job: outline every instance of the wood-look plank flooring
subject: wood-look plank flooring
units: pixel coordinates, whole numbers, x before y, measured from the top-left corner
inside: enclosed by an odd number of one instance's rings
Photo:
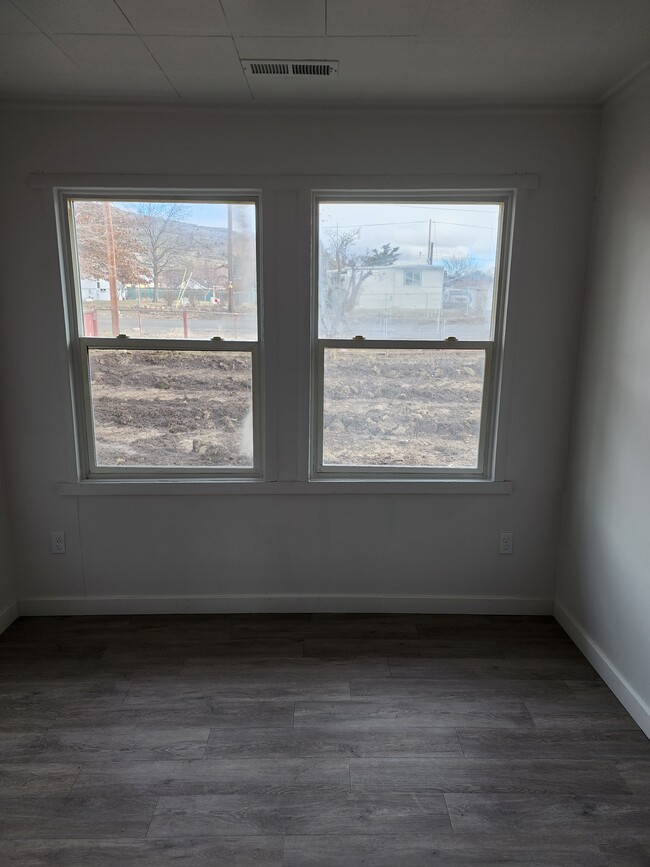
[[[222,865],[226,867],[401,867],[479,865],[626,867],[650,866],[650,742],[552,618],[424,615],[197,615],[171,616],[20,618],[0,638],[0,865],[91,867],[98,865]]]

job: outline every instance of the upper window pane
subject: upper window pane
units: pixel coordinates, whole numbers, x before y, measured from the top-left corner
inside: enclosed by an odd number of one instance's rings
[[[230,340],[257,340],[257,270],[256,203],[252,201],[93,200],[77,198],[70,201],[70,216],[82,317],[78,329],[83,336],[111,337],[121,333],[132,337],[209,339],[215,336]]]
[[[319,237],[319,337],[346,339],[362,334],[366,339],[435,340],[453,336],[463,340],[489,340],[493,338],[499,239],[502,210],[501,203],[411,200],[387,201],[320,201],[318,209]]]

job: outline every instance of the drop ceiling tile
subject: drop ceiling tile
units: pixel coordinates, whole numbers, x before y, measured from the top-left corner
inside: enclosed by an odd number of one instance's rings
[[[500,42],[487,42],[481,37],[447,37],[426,42],[412,37],[370,37],[362,39],[332,37],[322,40],[238,39],[240,55],[272,58],[304,56],[339,60],[338,79],[256,78],[251,83],[254,98],[259,101],[310,103],[412,104],[537,102],[552,101],[596,101],[601,98],[608,83],[620,79],[620,58],[617,66],[615,50],[609,54],[588,43],[563,44],[549,36],[534,43],[525,42],[513,35],[504,35]],[[290,53],[291,43],[299,43]]]
[[[39,29],[8,0],[0,0],[0,35],[15,34],[38,33]]]
[[[221,0],[231,32],[235,35],[248,36],[320,36],[325,34],[326,22],[326,0]]]
[[[543,37],[534,42],[525,42],[514,36],[503,36],[501,44],[487,43],[480,37],[470,39],[449,37],[422,45],[416,60],[416,69],[410,70],[419,75],[423,86],[435,100],[453,100],[478,103],[597,101],[602,95],[604,82],[609,77],[616,77],[617,73],[604,63],[596,48],[586,43],[561,44],[551,37]]]
[[[573,42],[600,39],[612,29],[624,29],[629,32],[650,22],[650,3],[645,0],[553,0],[438,0],[431,4],[422,35],[435,39],[447,36],[470,37],[482,37],[486,43],[498,43],[504,34],[513,34],[528,38],[551,36]]]
[[[402,0],[398,3],[393,0],[373,0],[372,4],[364,0],[328,0],[327,13],[327,34],[333,36],[387,36],[420,35],[432,0]]]
[[[525,16],[525,4],[518,0],[455,0],[435,0],[430,7],[423,30],[423,35],[438,38],[445,36],[483,36],[486,41],[497,41],[500,35],[517,30]]]
[[[56,35],[53,40],[79,68],[90,71],[102,69],[114,69],[131,73],[145,73],[159,68],[150,53],[137,35]]]
[[[218,0],[157,0],[153,3],[149,0],[117,0],[118,4],[136,31],[143,35],[168,35],[191,36],[229,35],[230,31]]]
[[[236,49],[230,37],[181,37],[151,36],[144,38],[147,46],[181,97],[187,102],[250,101],[251,97]]]
[[[43,34],[25,34],[21,35],[0,35],[0,89],[3,94],[19,95],[28,91],[32,92],[51,75],[57,75],[75,72],[74,64]]]
[[[327,52],[332,46],[333,40],[326,37],[307,37],[301,38],[279,37],[249,37],[239,36],[234,39],[240,59],[279,59],[283,58],[292,59],[337,59],[327,57]]]
[[[142,102],[168,99],[178,101],[179,97],[153,57],[138,36],[86,35],[58,35],[52,38],[77,67],[77,73],[70,85],[70,96],[84,95],[111,100],[128,99]]]
[[[584,40],[600,39],[614,33],[626,33],[631,35],[640,29],[645,30],[647,37],[650,24],[650,3],[645,0],[573,0],[569,3],[564,0],[532,0],[519,25],[522,32],[532,35],[542,36],[546,35],[564,38],[576,42]]]
[[[14,0],[16,6],[40,28],[48,34],[74,33],[95,34],[128,34],[133,32],[132,28],[113,0]]]

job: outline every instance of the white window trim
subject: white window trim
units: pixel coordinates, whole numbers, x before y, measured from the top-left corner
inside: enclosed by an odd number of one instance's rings
[[[91,191],[110,196],[117,190],[129,189],[139,195],[150,195],[157,190],[172,191],[194,198],[206,192],[210,195],[239,193],[260,195],[258,242],[270,251],[261,261],[261,289],[265,330],[259,336],[264,345],[261,418],[265,432],[263,444],[264,479],[206,478],[86,479],[78,462],[73,431],[77,430],[75,402],[71,400],[66,434],[68,468],[56,489],[61,496],[278,495],[348,494],[507,495],[515,489],[507,474],[509,420],[514,374],[514,340],[501,347],[501,390],[494,407],[498,432],[493,479],[309,480],[311,314],[309,294],[305,291],[311,274],[311,226],[312,190],[325,192],[383,190],[408,191],[435,190],[438,194],[447,190],[517,191],[517,231],[510,225],[510,284],[519,285],[525,272],[523,243],[519,242],[525,230],[526,199],[539,185],[539,176],[532,173],[466,175],[455,174],[354,176],[282,175],[95,174],[38,172],[30,177],[32,187],[43,192],[46,218],[43,231],[47,237],[53,282],[64,287],[62,315],[69,347],[71,314],[65,298],[66,276],[62,258],[60,214],[56,205],[59,189],[70,193]],[[291,314],[280,324],[277,309],[277,288],[280,283],[292,300]],[[291,247],[284,232],[278,230],[278,218],[293,224],[300,248]],[[518,305],[517,291],[508,300],[508,331],[514,331]],[[295,377],[290,389],[279,387],[288,374]],[[76,384],[71,376],[71,395]]]

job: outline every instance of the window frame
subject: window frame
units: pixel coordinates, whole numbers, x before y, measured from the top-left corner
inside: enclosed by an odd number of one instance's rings
[[[478,482],[496,481],[498,428],[502,393],[506,322],[515,207],[517,195],[517,188],[463,188],[447,189],[381,189],[367,190],[348,188],[343,190],[323,189],[311,190],[311,319],[309,470],[309,481],[438,481]],[[365,203],[400,203],[412,201],[423,203],[499,204],[502,208],[497,241],[497,255],[495,265],[495,293],[492,311],[492,339],[487,341],[449,340],[411,340],[333,339],[319,337],[319,206],[326,202],[346,202]],[[323,465],[324,353],[328,346],[350,349],[411,349],[440,350],[485,349],[485,362],[477,468],[453,468],[363,465]]]
[[[405,268],[403,274],[403,286],[422,286],[422,274],[421,270],[410,268]]]
[[[262,421],[264,409],[264,351],[262,263],[262,193],[260,189],[221,189],[160,187],[76,186],[54,186],[55,208],[60,266],[65,298],[66,326],[69,353],[75,447],[78,477],[81,484],[96,481],[172,481],[176,480],[261,481],[264,477],[264,461],[265,453]],[[190,202],[255,204],[257,305],[257,341],[235,341],[217,337],[202,339],[179,338],[87,337],[80,332],[83,319],[83,305],[71,203],[81,201]],[[103,466],[97,464],[90,378],[89,349],[103,349],[164,351],[245,352],[251,355],[251,393],[253,433],[253,467],[210,467]]]

